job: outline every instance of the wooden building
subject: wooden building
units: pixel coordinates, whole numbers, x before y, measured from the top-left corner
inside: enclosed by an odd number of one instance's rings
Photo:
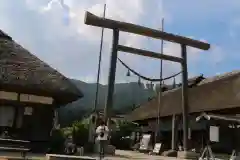
[[[0,134],[7,129],[11,137],[11,138],[22,139],[31,141],[34,146],[46,146],[46,144],[49,140],[51,131],[54,125],[53,120],[56,115],[55,109],[60,106],[70,103],[82,97],[83,95],[66,77],[42,61],[18,44],[9,36],[0,30]]]
[[[232,72],[216,76],[209,78],[196,78],[189,80],[189,125],[190,137],[193,142],[199,140],[199,133],[204,129],[205,125],[202,123],[196,123],[196,117],[200,115],[202,112],[211,113],[215,113],[223,115],[235,115],[240,113],[240,71],[234,71]],[[167,140],[168,146],[171,146],[171,141],[172,121],[173,117],[177,117],[179,125],[178,126],[179,134],[181,134],[182,127],[181,118],[182,108],[181,87],[180,87],[163,92],[162,103],[160,107],[160,120],[159,127],[161,132]],[[150,101],[144,104],[140,107],[136,109],[130,114],[126,115],[126,119],[137,122],[142,125],[150,131],[155,132],[157,127],[156,126],[157,119],[158,115],[158,100],[159,99],[155,98]],[[222,147],[227,146],[226,142]],[[181,139],[182,135],[179,135],[180,140]],[[230,136],[225,136],[226,138]]]

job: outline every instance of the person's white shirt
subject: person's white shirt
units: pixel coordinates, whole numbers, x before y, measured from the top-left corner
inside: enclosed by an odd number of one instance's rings
[[[104,125],[101,125],[97,127],[96,132],[98,136],[97,135],[97,140],[108,140],[108,135],[109,131],[108,127]],[[100,135],[103,131],[104,135],[101,137]]]

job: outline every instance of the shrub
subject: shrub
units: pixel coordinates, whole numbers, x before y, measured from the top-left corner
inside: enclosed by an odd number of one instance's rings
[[[83,146],[87,144],[86,143],[88,142],[88,126],[89,126],[87,122],[85,121],[75,121],[72,125],[72,134],[74,143],[79,146]]]
[[[78,146],[84,146],[87,144],[88,140],[88,128],[89,126],[88,119],[85,119],[81,121],[75,121],[70,127],[66,127],[61,129],[56,129],[52,131],[52,134],[50,142],[50,151],[53,153],[59,153],[63,151],[64,149],[64,145],[65,141],[68,136],[72,136],[73,140],[74,143]]]
[[[61,153],[64,149],[64,145],[65,139],[64,132],[63,134],[62,130],[58,129],[56,129],[52,131],[52,134],[50,142],[50,152],[55,153]]]

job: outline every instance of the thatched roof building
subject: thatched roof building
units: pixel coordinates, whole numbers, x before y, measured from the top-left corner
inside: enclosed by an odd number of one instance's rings
[[[189,85],[189,112],[194,113],[210,111],[230,110],[240,108],[240,71],[235,71],[210,78],[203,79],[196,84],[191,87]],[[181,104],[182,98],[181,89],[180,87],[164,92],[163,93],[162,101],[162,105],[160,108],[160,117],[166,117],[170,116],[174,114],[181,114],[182,112]],[[155,98],[136,109],[133,112],[126,116],[127,119],[133,121],[145,120],[150,119],[157,118],[158,114],[157,112],[158,104],[158,100],[159,99]]]
[[[56,70],[52,68],[47,64],[45,63],[15,42],[12,39],[12,38],[0,30],[0,90],[4,90],[24,93],[29,94],[34,94],[36,95],[53,97],[56,103],[61,104],[65,104],[74,101],[83,96],[83,94],[64,76]]]
[[[7,130],[11,138],[21,139],[31,141],[31,151],[42,151],[47,148],[51,137],[50,134],[52,129],[55,129],[58,124],[58,115],[55,109],[58,107],[74,101],[82,97],[83,95],[71,81],[60,73],[45,63],[18,44],[12,40],[12,38],[0,30],[0,102],[0,134]]]

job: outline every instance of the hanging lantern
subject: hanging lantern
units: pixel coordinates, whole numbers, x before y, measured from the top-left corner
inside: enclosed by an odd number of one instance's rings
[[[130,75],[130,70],[128,70],[126,76],[129,77]]]

